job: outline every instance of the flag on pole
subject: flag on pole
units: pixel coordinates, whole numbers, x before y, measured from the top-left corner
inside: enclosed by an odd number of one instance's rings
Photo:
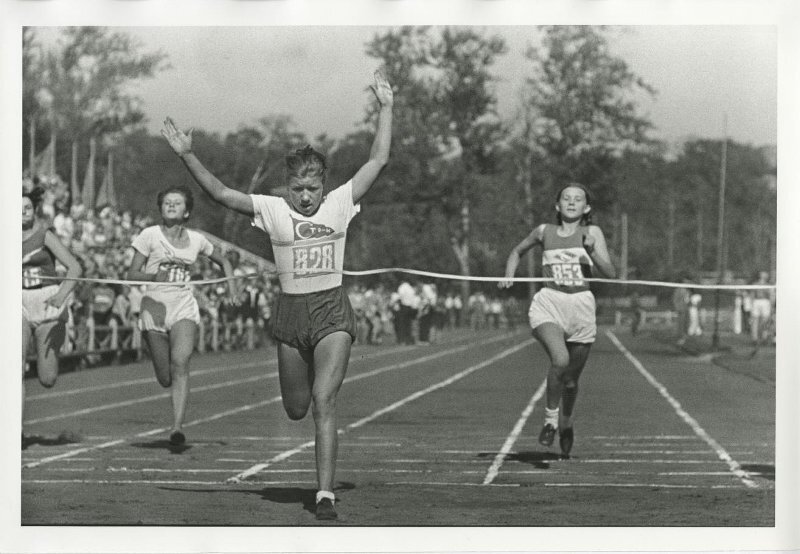
[[[95,168],[96,146],[96,141],[95,137],[91,137],[89,141],[90,151],[89,159],[84,181],[82,193],[82,200],[87,209],[94,209],[95,193]]]
[[[117,207],[113,176],[113,152],[109,151],[107,164],[103,180],[100,187],[97,197],[97,206],[109,205],[115,208]]]

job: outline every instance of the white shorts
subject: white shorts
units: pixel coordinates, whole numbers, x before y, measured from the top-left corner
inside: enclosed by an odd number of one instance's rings
[[[564,330],[567,342],[586,343],[594,343],[596,335],[596,308],[595,299],[591,291],[585,291],[574,293],[567,293],[544,287],[535,294],[529,309],[528,315],[531,328],[535,329],[544,323],[554,323]]]
[[[162,292],[156,291],[147,291],[142,298],[139,325],[140,330],[145,331],[169,332],[174,324],[182,320],[190,320],[196,324],[200,323],[199,308],[191,290]]]
[[[22,316],[28,323],[35,326],[44,323],[58,321],[66,322],[69,316],[69,312],[67,308],[69,304],[69,299],[65,301],[61,308],[56,308],[45,303],[45,300],[51,297],[58,291],[59,285],[50,285],[35,289],[22,289]]]
[[[759,298],[753,300],[751,310],[751,318],[759,318],[766,319],[770,317],[771,313],[771,301],[767,298]]]

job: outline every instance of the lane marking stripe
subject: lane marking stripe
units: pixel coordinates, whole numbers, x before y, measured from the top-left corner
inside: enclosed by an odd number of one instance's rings
[[[522,431],[536,404],[542,397],[546,389],[546,379],[536,391],[523,411],[520,417],[489,468],[483,482],[484,485],[490,485],[497,475],[506,457],[511,450]]]
[[[751,480],[749,474],[741,468],[740,464],[733,459],[728,452],[703,429],[696,420],[683,409],[680,404],[668,391],[663,385],[650,374],[639,360],[635,358],[611,331],[607,330],[605,334],[644,377],[667,401],[674,409],[681,419],[692,428],[696,435],[706,442],[716,453],[719,459],[727,463],[731,473],[738,477],[743,484],[749,488],[758,488],[757,484]]]

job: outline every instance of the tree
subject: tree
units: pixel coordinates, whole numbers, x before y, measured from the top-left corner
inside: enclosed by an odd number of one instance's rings
[[[611,54],[607,28],[584,26],[552,26],[541,28],[543,34],[540,47],[530,46],[526,53],[534,73],[527,79],[516,127],[513,149],[520,158],[517,162],[518,179],[523,185],[528,205],[543,206],[545,211],[533,214],[529,222],[532,227],[535,219],[551,212],[555,194],[560,185],[573,180],[590,186],[594,208],[612,205],[612,214],[616,221],[620,213],[619,198],[609,174],[624,151],[652,146],[647,134],[652,126],[648,119],[639,114],[637,99],[640,95],[655,95],[655,90],[630,70],[625,61]]]
[[[47,51],[43,64],[41,95],[51,100],[48,104],[50,119],[57,130],[65,135],[72,144],[71,173],[73,201],[78,199],[77,169],[79,141],[87,137],[94,143],[106,132],[122,132],[135,126],[143,120],[140,101],[127,87],[133,80],[154,76],[155,72],[164,68],[165,54],[159,52],[144,54],[138,52],[140,45],[129,36],[100,27],[68,27],[63,34],[63,46]],[[87,197],[93,202],[93,192],[88,191]]]
[[[385,179],[398,185],[390,201],[404,203],[412,214],[418,209],[432,214],[426,221],[441,221],[460,274],[469,276],[474,257],[470,245],[472,211],[478,191],[489,183],[484,177],[495,171],[496,146],[502,130],[495,112],[496,99],[490,67],[507,48],[500,37],[485,37],[470,28],[443,28],[435,38],[430,29],[405,27],[375,37],[368,45],[366,53],[382,60],[389,80],[399,92],[394,110],[394,135],[392,160]],[[463,281],[463,295],[469,295],[469,282]],[[429,235],[421,244],[426,248],[431,247]]]

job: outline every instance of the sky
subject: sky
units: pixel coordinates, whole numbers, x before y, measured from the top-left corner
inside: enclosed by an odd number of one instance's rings
[[[292,116],[298,130],[312,137],[321,133],[340,138],[357,127],[372,96],[366,90],[379,61],[365,54],[365,43],[388,27],[368,26],[218,27],[149,27],[118,27],[140,41],[142,51],[160,50],[167,53],[170,67],[151,79],[137,83],[137,91],[142,97],[150,131],[156,133],[167,114],[183,125],[224,133],[269,114],[284,113]],[[672,143],[688,136],[715,138],[723,136],[726,115],[728,135],[735,140],[756,145],[777,143],[777,30],[775,26],[682,26],[619,26],[609,35],[611,52],[625,60],[631,69],[659,92],[655,98],[641,96],[641,110],[657,125],[653,135]],[[520,90],[531,67],[524,54],[528,45],[536,45],[541,34],[534,26],[471,26],[481,34],[502,36],[509,49],[493,66],[500,116],[512,118],[518,106]],[[57,28],[40,29],[48,45],[58,36]]]

